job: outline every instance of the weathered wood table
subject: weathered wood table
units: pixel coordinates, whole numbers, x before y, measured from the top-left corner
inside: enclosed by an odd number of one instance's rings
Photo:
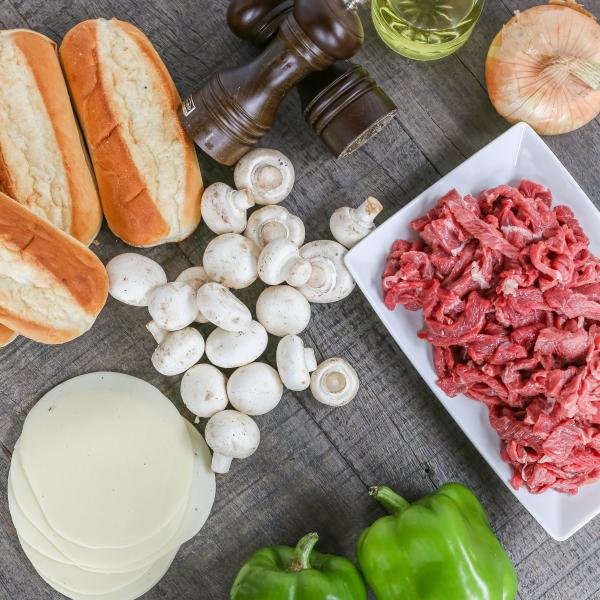
[[[253,458],[235,463],[229,476],[219,476],[217,499],[212,516],[197,538],[182,549],[168,575],[146,597],[150,600],[166,599],[225,600],[233,578],[242,561],[256,548],[273,543],[292,542],[311,529],[321,532],[321,549],[352,555],[358,533],[382,513],[366,493],[370,484],[387,482],[410,498],[420,497],[448,480],[459,480],[472,487],[483,501],[498,535],[518,566],[521,599],[580,600],[600,598],[600,518],[594,521],[565,543],[556,543],[539,527],[477,453],[394,344],[358,290],[343,303],[313,307],[313,318],[305,337],[320,358],[345,355],[357,367],[363,384],[358,398],[345,409],[330,409],[315,402],[308,393],[287,393],[277,410],[258,419],[264,441]],[[357,203],[370,194],[381,198],[388,216],[509,126],[492,109],[485,90],[484,57],[492,38],[514,10],[526,8],[538,1],[490,0],[470,42],[456,55],[437,63],[421,64],[397,57],[379,41],[365,13],[367,42],[359,58],[395,99],[400,109],[396,121],[366,147],[345,160],[335,161],[304,125],[294,93],[283,106],[277,124],[263,144],[279,148],[293,159],[297,172],[297,185],[286,205],[306,220],[308,240],[328,236],[328,218],[334,207]],[[101,370],[121,371],[149,380],[179,405],[179,378],[164,378],[153,370],[149,358],[155,344],[144,328],[147,313],[110,300],[91,333],[63,347],[45,347],[20,339],[0,353],[0,599],[7,600],[59,598],[34,572],[20,549],[7,507],[6,484],[11,452],[28,411],[44,392],[66,379],[82,373]],[[1,0],[0,25],[4,28],[33,28],[59,41],[68,29],[85,18],[113,16],[134,22],[148,34],[170,69],[182,94],[189,92],[212,71],[247,59],[255,51],[228,31],[225,24],[227,0]],[[600,122],[599,118],[577,133],[546,140],[593,200],[600,205]],[[151,249],[146,254],[162,263],[172,278],[186,267],[199,264],[209,235],[204,226],[184,243]],[[92,247],[104,261],[128,249],[104,228]],[[201,156],[205,182],[232,181],[231,171]],[[600,16],[600,0],[587,0],[588,7]],[[271,346],[266,359],[273,363],[274,351]]]

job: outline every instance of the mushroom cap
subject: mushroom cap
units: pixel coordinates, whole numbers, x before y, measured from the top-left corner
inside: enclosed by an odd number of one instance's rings
[[[194,266],[186,269],[176,278],[176,281],[182,281],[189,284],[193,288],[196,294],[200,287],[209,281],[206,272],[202,266]],[[200,311],[199,311],[195,321],[199,323],[207,323],[208,321]]]
[[[358,208],[342,207],[336,210],[332,215],[330,219],[330,229],[333,236],[338,242],[347,248],[351,248],[375,229],[374,219],[384,209],[379,201],[372,197],[368,197]]]
[[[348,296],[354,289],[355,283],[344,262],[347,249],[339,243],[331,240],[321,240],[308,243],[300,249],[300,255],[311,263],[312,269],[311,275],[307,283],[297,289],[312,303],[326,303],[338,301]]]
[[[208,277],[205,270],[202,266],[194,266],[186,269],[179,274],[175,281],[188,283],[194,290],[196,292],[203,285],[209,281]]]
[[[308,281],[312,270],[309,262],[300,256],[298,247],[291,241],[284,239],[278,239],[267,244],[262,250],[259,256],[258,263],[258,274],[260,279],[265,283],[269,285],[277,285],[285,281],[294,286],[302,285]]]
[[[310,372],[314,371],[317,367],[314,351],[310,348],[305,348],[301,338],[294,335],[289,335],[282,338],[279,342],[277,349],[276,356],[277,368],[281,379],[285,387],[293,391],[302,391],[308,388],[310,384]]]
[[[285,207],[274,205],[269,206],[265,206],[253,212],[248,219],[248,223],[244,235],[250,239],[261,249],[268,243],[278,239],[286,239],[292,242],[299,247],[304,243],[305,235],[305,229],[303,221],[298,217],[291,214]]]
[[[258,276],[257,269],[257,264],[259,252],[257,246],[249,239],[239,234],[231,233],[218,236],[208,244],[203,257],[203,266],[209,278],[214,281],[232,289],[241,289],[249,286],[256,281]]]
[[[193,322],[196,318],[198,314],[198,308],[196,302],[196,296],[192,287],[187,283],[179,281],[165,284],[154,289],[150,295],[148,309],[151,316],[158,326],[168,331],[175,331],[184,328]]]
[[[294,167],[288,158],[278,150],[258,148],[247,153],[237,164],[234,171],[234,179],[237,189],[246,189],[250,191],[256,204],[263,205],[277,204],[285,199],[292,190],[295,179]]]
[[[256,304],[256,313],[257,319],[270,334],[280,337],[297,334],[304,330],[310,321],[311,309],[309,302],[297,289],[286,285],[267,287],[260,295]]]
[[[283,395],[283,384],[276,370],[266,363],[256,362],[238,368],[231,376],[227,384],[227,391],[230,402],[235,409],[245,414],[254,416],[268,413],[276,407]]]
[[[227,380],[224,374],[215,367],[208,364],[197,364],[186,371],[182,379],[180,389],[181,397],[188,410],[198,417],[209,418],[227,407],[228,399],[226,388]]]
[[[315,399],[324,404],[332,406],[339,407],[349,403],[355,397],[358,392],[359,386],[359,380],[358,375],[354,368],[345,360],[341,358],[330,358],[319,365],[316,370],[312,373],[310,385],[311,392]]]
[[[249,310],[242,301],[237,298],[231,291],[219,283],[209,282],[202,286],[197,293],[197,306],[204,317],[210,322],[227,331],[234,332],[239,332],[243,331],[249,327],[252,320],[252,316]]]
[[[200,360],[204,352],[205,344],[202,336],[197,330],[187,327],[168,334],[155,350],[152,356],[152,363],[155,369],[160,373],[166,376],[172,376],[180,374],[186,371]]]
[[[228,457],[240,459],[247,458],[255,452],[260,442],[260,431],[257,425],[251,417],[234,410],[224,410],[213,415],[207,423],[205,431],[205,438],[208,445],[214,452]]]
[[[137,253],[124,253],[113,258],[107,263],[106,268],[109,280],[109,292],[112,297],[121,302],[133,306],[147,306],[149,301],[149,294],[156,287],[167,283],[167,277],[164,270],[156,261]]]
[[[201,208],[202,217],[208,228],[216,234],[235,233],[242,233],[246,227],[247,222],[246,211],[255,204],[250,194],[245,190],[235,190],[225,183],[217,182],[207,187],[202,197]]]
[[[256,321],[252,321],[245,331],[236,333],[226,331],[220,328],[215,329],[208,337],[206,343],[206,354],[209,361],[214,365],[221,368],[236,368],[251,363],[260,357],[266,349],[268,342],[268,336],[264,327]]]

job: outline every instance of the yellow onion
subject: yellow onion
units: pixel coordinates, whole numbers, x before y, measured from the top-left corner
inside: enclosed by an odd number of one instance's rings
[[[593,15],[571,0],[555,0],[549,4],[537,6],[516,14],[496,36],[490,47],[486,63],[486,79],[490,98],[497,111],[510,122],[526,121],[539,133],[551,135],[569,132],[586,124],[600,114],[600,26]]]

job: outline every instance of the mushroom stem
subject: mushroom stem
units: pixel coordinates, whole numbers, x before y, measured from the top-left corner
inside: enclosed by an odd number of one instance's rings
[[[304,354],[307,371],[311,372],[315,371],[317,367],[317,362],[314,349],[312,348],[304,348]]]
[[[168,333],[167,331],[163,329],[154,321],[150,321],[146,326],[147,329],[151,334],[157,343],[160,344],[164,341]]]
[[[280,186],[283,181],[283,177],[281,171],[273,165],[265,164],[257,167],[254,173],[254,179],[258,186],[262,188],[275,188]]]
[[[325,288],[331,281],[331,269],[328,269],[329,265],[323,261],[318,261],[316,260],[312,262],[312,268],[308,283],[312,288],[319,289]]]
[[[279,239],[286,239],[288,235],[288,231],[284,224],[275,220],[271,220],[266,223],[262,226],[261,233],[263,242],[265,245],[272,241]]]
[[[376,217],[380,214],[383,209],[382,204],[375,197],[368,197],[361,205],[354,210],[355,218],[359,221],[366,223],[372,223]]]
[[[254,206],[254,202],[248,190],[245,189],[241,190],[235,190],[232,192],[231,199],[232,203],[241,211],[245,211]]]
[[[229,472],[232,461],[232,457],[229,457],[215,452],[213,454],[211,467],[213,472],[221,474],[225,474]]]

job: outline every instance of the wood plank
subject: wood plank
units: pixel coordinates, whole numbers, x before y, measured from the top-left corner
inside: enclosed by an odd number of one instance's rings
[[[244,558],[261,545],[283,542],[292,543],[308,530],[318,529],[323,538],[322,549],[353,556],[355,540],[362,529],[383,512],[366,496],[367,485],[388,482],[412,500],[453,479],[470,485],[481,498],[503,543],[519,567],[521,600],[598,597],[600,522],[595,521],[564,544],[553,543],[499,480],[459,430],[383,328],[358,291],[344,302],[328,306],[313,306],[313,319],[304,337],[319,357],[345,356],[359,369],[362,389],[355,403],[338,410],[317,404],[308,393],[286,394],[278,410],[258,419],[264,437],[256,456],[235,464],[230,475],[218,479],[218,497],[213,515],[199,536],[183,548],[165,579],[145,597],[150,600],[226,597],[231,582]],[[385,218],[508,127],[490,105],[485,89],[483,65],[490,41],[513,11],[534,4],[538,1],[489,1],[471,40],[457,55],[434,64],[415,63],[395,55],[381,43],[366,17],[367,42],[359,58],[396,101],[400,110],[393,123],[362,150],[342,161],[335,161],[305,125],[295,93],[283,103],[276,125],[263,142],[287,153],[295,164],[298,182],[286,205],[305,220],[309,239],[328,237],[328,216],[337,206],[357,203],[371,193],[385,202]],[[152,369],[149,358],[155,344],[144,328],[148,313],[110,301],[91,333],[64,347],[48,348],[20,339],[1,352],[0,440],[0,599],[59,598],[38,579],[20,550],[7,510],[5,489],[10,454],[28,411],[43,393],[69,377],[96,370],[118,370],[143,378],[160,388],[189,417],[178,396],[179,378],[163,378]],[[0,16],[2,27],[34,27],[58,41],[71,26],[86,18],[115,16],[135,22],[147,33],[167,63],[182,94],[186,94],[214,70],[249,59],[256,51],[224,29],[225,0],[145,0],[74,0],[7,0]],[[596,203],[600,201],[600,172],[596,150],[600,145],[600,119],[580,131],[547,141]],[[210,235],[203,226],[186,241],[143,252],[164,265],[171,279],[190,264],[199,264]],[[93,248],[104,261],[129,249],[103,228]],[[205,182],[232,181],[231,170],[200,156]],[[253,304],[261,287],[242,292],[243,300]],[[266,353],[266,361],[274,363],[274,340]],[[600,15],[600,0],[589,0],[588,6]]]

